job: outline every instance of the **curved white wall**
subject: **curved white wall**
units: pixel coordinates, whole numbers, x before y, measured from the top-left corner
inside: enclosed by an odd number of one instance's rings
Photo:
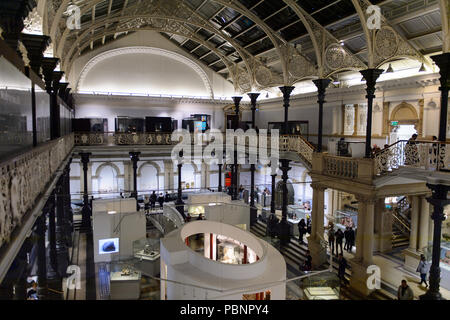
[[[213,299],[242,300],[242,295],[270,290],[272,300],[284,300],[286,293],[286,264],[284,259],[278,251],[266,242],[257,238],[250,233],[233,226],[217,222],[205,220],[207,221],[196,221],[186,224],[180,229],[176,229],[161,239],[161,278],[171,280],[166,282],[165,286],[161,288],[161,297],[167,296],[168,300],[177,299]],[[240,265],[225,264],[209,259],[187,247],[184,242],[184,238],[190,235],[202,232],[220,234],[234,239],[246,244],[261,257],[256,263]],[[180,282],[184,284],[176,283],[172,281]]]

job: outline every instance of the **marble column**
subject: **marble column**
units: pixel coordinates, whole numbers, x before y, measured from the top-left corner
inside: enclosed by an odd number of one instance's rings
[[[417,248],[418,229],[419,223],[419,212],[420,206],[419,197],[417,196],[412,196],[411,209],[411,225],[410,238],[409,249],[416,252]]]
[[[417,248],[419,252],[424,253],[428,245],[428,241],[429,235],[428,236],[429,228],[430,213],[429,210],[429,204],[426,198],[426,196],[420,196],[420,200],[421,206],[419,224],[418,247],[419,248]]]
[[[324,193],[325,187],[314,183],[312,183],[311,186],[313,190],[313,201],[311,215],[311,234],[308,238],[308,247],[311,253],[313,267],[318,267],[324,263],[327,259],[326,247],[321,243],[324,239]]]
[[[365,264],[370,265],[373,263],[373,259],[374,227],[374,211],[375,199],[368,199],[365,206],[366,208],[364,222],[363,246],[363,260]]]
[[[363,258],[364,245],[365,229],[366,224],[364,220],[365,220],[366,217],[367,205],[365,201],[365,198],[357,198],[358,200],[358,214],[357,227],[355,231],[356,232],[355,247],[355,252],[354,261],[361,262],[362,262]]]

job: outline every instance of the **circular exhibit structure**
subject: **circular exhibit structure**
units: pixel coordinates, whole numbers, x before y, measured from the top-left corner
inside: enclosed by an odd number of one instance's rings
[[[286,295],[286,264],[284,258],[274,247],[250,233],[234,226],[214,221],[203,220],[187,223],[181,228],[174,230],[161,239],[160,249],[161,265],[161,300],[170,300],[214,299],[233,300],[284,300]]]

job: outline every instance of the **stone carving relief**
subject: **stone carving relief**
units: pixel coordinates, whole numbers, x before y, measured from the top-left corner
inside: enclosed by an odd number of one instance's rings
[[[354,131],[354,122],[355,110],[354,105],[350,104],[346,104],[344,108],[345,112],[344,117],[344,135],[353,135]]]
[[[257,67],[255,71],[255,80],[259,86],[263,87],[268,87],[272,82],[272,73],[269,68],[266,67],[262,65],[261,65]]]
[[[333,43],[327,46],[324,57],[325,63],[324,67],[326,76],[332,73],[337,70],[346,69],[362,69],[366,67],[363,62],[356,58],[338,43]]]
[[[362,104],[358,106],[357,133],[359,135],[364,135],[366,134],[367,120],[367,105],[364,105]]]
[[[237,76],[237,84],[239,89],[244,93],[251,91],[252,87],[251,84],[251,80],[249,74],[245,71],[243,70],[239,72]]]
[[[74,144],[73,135],[70,135],[37,148],[16,158],[0,167],[0,247],[5,243],[9,242],[11,234],[15,228],[21,225],[24,216],[34,205],[37,197],[52,177],[65,157],[72,149]]]
[[[289,64],[289,72],[292,77],[300,79],[309,76],[313,76],[317,73],[315,68],[312,64],[312,63],[307,60],[302,56],[298,54],[295,54],[290,57]]]

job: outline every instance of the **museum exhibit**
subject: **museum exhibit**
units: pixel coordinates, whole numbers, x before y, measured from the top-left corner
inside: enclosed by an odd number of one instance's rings
[[[167,306],[182,300],[186,309],[163,307],[170,314],[197,316],[204,301],[234,301],[256,309],[239,309],[241,313],[280,303],[337,303],[367,300],[450,300],[450,115],[448,111],[450,80],[450,0],[0,0],[0,300],[105,301],[138,300]]]

